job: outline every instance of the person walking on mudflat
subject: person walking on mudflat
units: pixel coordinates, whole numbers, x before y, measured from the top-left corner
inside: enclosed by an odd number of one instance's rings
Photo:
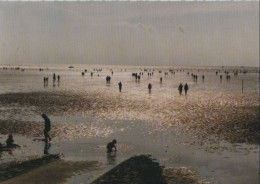
[[[178,88],[180,96],[182,94],[183,86],[180,82],[180,84]]]
[[[152,85],[153,84],[149,83],[148,86],[149,93],[151,93]]]
[[[45,121],[45,125],[44,134],[46,142],[51,141],[51,136],[50,138],[49,132],[51,128],[51,124],[50,120],[47,116],[46,114],[42,114],[42,117]]]
[[[187,92],[189,88],[187,82],[184,87],[185,95],[187,95]]]
[[[122,83],[120,82],[118,83],[119,87],[119,91],[121,92],[122,88]]]

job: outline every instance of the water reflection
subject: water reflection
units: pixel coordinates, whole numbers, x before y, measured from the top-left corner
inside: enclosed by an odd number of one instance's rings
[[[43,153],[48,155],[49,154],[49,150],[51,146],[51,144],[47,141],[45,141],[44,151],[45,152]]]
[[[117,152],[110,152],[108,153],[107,154],[107,163],[110,165],[116,165],[116,160]]]

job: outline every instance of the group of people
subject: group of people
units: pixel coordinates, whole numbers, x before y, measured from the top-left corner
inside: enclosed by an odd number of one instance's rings
[[[48,85],[48,80],[49,78],[48,77],[44,77],[43,81],[44,79],[44,87],[47,87]],[[53,77],[53,86],[55,86],[56,79],[56,75],[54,72]],[[58,74],[57,79],[58,85],[59,87],[60,81],[60,77]]]
[[[189,89],[187,82],[184,86],[184,88],[182,84],[181,82],[178,88],[180,96],[181,94],[182,96],[183,87],[185,92],[185,94],[186,96]]]
[[[53,82],[57,81],[56,80],[56,74],[54,72],[53,77]],[[59,83],[60,81],[60,76],[58,74],[57,79]]]
[[[135,77],[136,81],[138,81],[136,80],[140,81],[141,75],[142,73],[140,71],[139,75],[136,73],[132,73],[132,76]]]
[[[194,81],[196,81],[197,83],[198,76],[192,73],[191,76],[193,77]]]
[[[111,77],[109,76],[106,77],[106,82],[109,83],[110,83]]]

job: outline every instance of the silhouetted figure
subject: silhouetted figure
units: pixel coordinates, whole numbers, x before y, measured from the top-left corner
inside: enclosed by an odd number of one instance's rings
[[[46,142],[51,141],[51,137],[49,136],[49,132],[51,128],[51,124],[50,120],[47,116],[46,114],[42,114],[42,117],[45,121],[45,127],[44,132],[45,140],[48,141]]]
[[[81,73],[83,77],[85,74],[84,72]]]
[[[106,77],[106,82],[109,83],[110,83],[111,77],[109,76]]]
[[[91,72],[91,78],[93,76],[93,72]]]
[[[60,82],[60,76],[59,75],[57,76],[58,82]]]
[[[55,83],[56,79],[56,76],[54,72],[53,76],[53,80]]]
[[[8,139],[6,141],[6,147],[8,148],[12,147],[12,146],[14,142],[13,137],[11,134],[9,134]]]
[[[160,79],[160,83],[162,83],[162,76]]]
[[[0,142],[0,153],[3,152],[3,146]]]
[[[149,93],[151,93],[152,86],[150,82],[148,85]]]
[[[230,75],[227,75],[226,77],[226,81],[227,79],[229,82],[230,78]]]
[[[44,79],[44,87],[46,87],[46,78],[44,77],[43,81]]]
[[[120,82],[118,83],[119,87],[119,91],[121,92],[122,88],[122,83]]]
[[[112,74],[113,76],[113,72],[112,70]]]
[[[109,153],[113,152],[113,147],[115,152],[117,151],[116,145],[117,141],[114,139],[113,141],[108,143],[107,146],[107,153]]]
[[[202,77],[203,82],[204,82],[205,76],[203,74]]]
[[[180,84],[178,88],[180,96],[182,94],[183,86],[180,82]]]
[[[48,77],[44,77],[44,87],[47,87],[48,85]]]
[[[218,75],[218,71],[216,71],[216,75]]]
[[[184,87],[185,95],[187,95],[187,92],[189,88],[187,82]]]

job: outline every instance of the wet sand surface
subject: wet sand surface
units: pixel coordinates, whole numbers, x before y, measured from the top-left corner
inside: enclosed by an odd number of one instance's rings
[[[92,79],[72,74],[63,76],[60,88],[50,86],[46,89],[41,86],[42,78],[36,85],[32,84],[31,89],[19,87],[11,93],[7,90],[0,95],[0,142],[4,143],[8,134],[12,133],[16,144],[20,145],[21,149],[14,150],[12,154],[2,153],[0,160],[0,164],[16,161],[20,161],[35,158],[44,154],[46,144],[42,141],[44,124],[40,115],[45,112],[52,121],[51,137],[53,137],[50,148],[46,151],[50,154],[60,153],[64,155],[63,160],[54,164],[49,164],[7,181],[7,183],[17,183],[17,181],[29,182],[28,178],[37,181],[39,175],[50,183],[90,183],[118,164],[134,155],[150,154],[163,166],[176,169],[164,171],[168,173],[175,173],[182,169],[185,173],[189,168],[191,172],[196,172],[197,181],[209,181],[215,183],[259,183],[259,94],[254,89],[243,94],[239,93],[235,78],[230,84],[226,83],[215,92],[214,81],[196,84],[191,82],[189,94],[180,96],[176,88],[179,80],[186,81],[190,80],[186,73],[178,74],[164,78],[165,83],[161,85],[154,78],[148,79],[147,75],[138,83],[133,80],[130,72],[118,75],[115,71],[111,84],[105,85],[104,78],[107,73],[103,74],[103,78],[96,76]],[[118,140],[118,151],[115,157],[108,157],[106,153],[106,144],[114,138]],[[155,82],[152,93],[148,94],[147,81]],[[118,79],[123,82],[123,92],[119,94],[117,83]],[[47,177],[49,170],[56,170],[57,181],[54,177]],[[68,168],[67,164],[75,164],[75,173]],[[205,79],[216,77],[210,73]],[[14,75],[12,80],[16,81],[18,76]],[[22,85],[29,86],[30,80]],[[76,79],[77,83],[69,83]],[[83,164],[78,167],[77,162]],[[37,73],[34,79],[39,77]],[[159,74],[155,74],[158,79]]]
[[[94,171],[99,169],[99,165],[97,162],[93,161],[70,162],[66,161],[57,161],[52,163],[51,163],[35,169],[29,172],[14,178],[2,182],[3,184],[7,184],[22,183],[20,184],[33,183],[45,184],[48,183],[52,184],[61,183],[65,183],[67,180],[75,175],[75,173],[80,174],[84,172],[89,172]]]

